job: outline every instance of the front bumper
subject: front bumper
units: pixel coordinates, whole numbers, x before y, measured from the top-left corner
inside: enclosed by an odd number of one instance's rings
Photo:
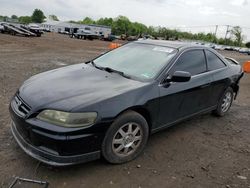
[[[55,166],[65,166],[80,163],[91,161],[96,159],[100,158],[100,151],[97,151],[93,152],[84,154],[67,156],[62,156],[50,153],[43,150],[30,144],[26,141],[24,139],[20,134],[18,131],[14,122],[12,122],[11,129],[13,135],[15,139],[19,145],[24,151],[25,152],[32,157],[44,163]]]
[[[66,128],[50,124],[39,120],[35,118],[35,115],[32,115],[32,109],[29,108],[30,112],[28,115],[24,116],[24,113],[20,113],[18,106],[15,106],[13,102],[12,102],[9,108],[12,121],[11,127],[12,133],[15,139],[22,149],[29,155],[45,163],[56,166],[62,166],[69,165],[86,162],[100,158],[100,152],[103,139],[108,128],[111,123],[110,121],[102,122],[86,128]]]

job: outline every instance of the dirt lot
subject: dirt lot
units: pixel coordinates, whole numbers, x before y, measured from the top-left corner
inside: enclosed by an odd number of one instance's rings
[[[190,188],[207,187],[224,187],[228,188],[235,187],[250,187],[250,75],[245,75],[241,82],[241,87],[239,97],[234,103],[228,115],[222,118],[217,118],[207,114],[182,123],[152,136],[144,153],[137,159],[127,164],[121,165],[111,165],[102,160],[98,160],[93,162],[69,167],[55,168],[42,164],[26,155],[18,146],[11,135],[10,128],[10,118],[8,110],[9,100],[23,81],[33,75],[48,70],[59,67],[82,62],[87,60],[106,50],[109,43],[100,41],[87,41],[72,39],[62,35],[49,33],[39,38],[32,38],[18,37],[0,34],[0,104],[1,108],[0,115],[0,187],[8,187],[14,176],[45,180],[49,182],[51,187],[155,187],[186,187]],[[242,55],[232,52],[223,52],[228,56],[232,57],[242,62],[250,58],[250,56]]]

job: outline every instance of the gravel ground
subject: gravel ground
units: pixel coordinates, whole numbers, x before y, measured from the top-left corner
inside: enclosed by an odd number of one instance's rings
[[[150,139],[147,148],[141,156],[132,162],[121,165],[111,165],[101,160],[69,167],[54,168],[40,163],[25,154],[14,141],[10,131],[10,118],[8,110],[9,100],[23,81],[33,75],[48,70],[85,61],[107,50],[109,42],[97,41],[88,41],[73,39],[63,35],[48,33],[39,38],[27,38],[0,34],[0,104],[1,108],[0,115],[0,187],[8,187],[15,176],[48,181],[53,188],[62,187],[136,187],[176,187],[198,188],[209,187],[222,187],[231,188],[235,187],[250,188],[250,75],[245,75],[240,84],[240,92],[229,113],[224,118],[219,118],[206,114],[181,123],[166,130],[153,135]],[[236,59],[241,63],[250,58],[250,56],[244,55],[234,52],[220,52],[225,55]]]

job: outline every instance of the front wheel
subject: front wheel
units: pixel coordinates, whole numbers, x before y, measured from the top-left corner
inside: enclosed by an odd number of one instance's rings
[[[125,163],[134,159],[142,152],[146,145],[148,139],[149,131],[147,122],[143,116],[136,112],[132,111],[128,111],[123,114],[116,119],[110,127],[107,132],[104,139],[102,146],[102,154],[105,159],[109,162],[115,164]]]
[[[221,98],[218,104],[217,109],[213,111],[214,114],[218,116],[222,116],[221,117],[225,115],[229,110],[233,101],[234,95],[233,89],[230,87],[226,89]]]

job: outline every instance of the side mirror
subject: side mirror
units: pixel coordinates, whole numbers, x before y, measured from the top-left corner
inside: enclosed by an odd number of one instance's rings
[[[172,76],[170,76],[167,80],[167,82],[188,82],[191,78],[191,74],[189,72],[181,71],[175,71]]]

